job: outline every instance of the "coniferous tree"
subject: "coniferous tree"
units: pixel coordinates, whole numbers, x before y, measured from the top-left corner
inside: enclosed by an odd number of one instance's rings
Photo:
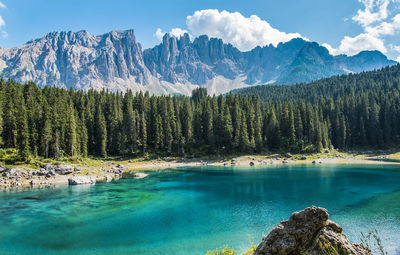
[[[41,141],[43,148],[44,156],[45,158],[49,158],[50,154],[50,148],[52,137],[52,127],[50,115],[50,109],[47,103],[48,102],[45,102],[43,108],[43,123],[42,125],[43,127],[41,135]]]
[[[184,104],[181,113],[182,115],[181,120],[182,126],[181,124],[182,134],[184,138],[184,143],[189,144],[192,142],[193,136],[193,112],[191,104],[188,98],[184,99]]]
[[[262,116],[260,108],[260,105],[258,97],[257,96],[255,103],[255,117],[254,121],[255,121],[254,127],[254,131],[255,147],[257,152],[263,151],[262,150],[263,145],[262,132]]]
[[[242,113],[241,117],[241,121],[239,139],[239,149],[243,152],[248,151],[250,144],[249,139],[247,126],[246,119]]]
[[[5,100],[3,108],[3,138],[4,146],[7,148],[16,148],[17,144],[17,129],[16,110],[15,103],[17,103],[14,99],[14,94],[17,93],[15,88],[12,86],[8,85],[7,89],[5,93]]]
[[[26,160],[29,156],[30,155],[29,136],[28,122],[27,118],[27,114],[25,106],[23,99],[20,97],[18,101],[22,102],[18,104],[17,103],[16,112],[16,127],[17,131],[16,142],[16,148],[18,148],[19,152],[19,154],[22,160]],[[18,96],[15,97],[18,99]]]
[[[76,130],[77,130],[75,118],[75,111],[73,107],[72,103],[70,103],[68,113],[67,125],[66,128],[67,128],[66,133],[66,144],[67,154],[71,156],[75,156],[77,148],[77,134]]]
[[[275,112],[276,111],[272,108],[270,113],[266,121],[266,125],[264,128],[265,132],[264,134],[266,138],[263,139],[267,141],[267,142],[269,149],[273,149],[272,150],[280,148],[281,144],[281,139],[279,123],[276,116]]]
[[[221,144],[225,145],[228,148],[229,152],[232,148],[232,140],[233,130],[231,116],[230,111],[228,105],[225,105],[222,115],[222,122],[221,120],[222,131],[220,135],[221,136],[220,138]]]
[[[158,114],[156,118],[155,133],[155,148],[156,150],[161,148],[162,150],[163,146],[164,137],[163,128],[163,124],[162,120],[161,115]]]
[[[143,111],[141,115],[140,130],[140,139],[142,151],[143,155],[145,155],[147,147],[147,127],[146,120],[144,112]]]
[[[124,146],[123,146],[125,153],[132,154],[135,152],[137,143],[137,139],[136,118],[136,113],[133,108],[133,96],[131,91],[128,91],[125,95],[124,101],[123,118],[123,142]]]
[[[100,105],[98,105],[96,112],[95,118],[96,134],[97,140],[96,145],[99,156],[100,155],[106,158],[107,154],[107,133],[105,117],[104,116]]]

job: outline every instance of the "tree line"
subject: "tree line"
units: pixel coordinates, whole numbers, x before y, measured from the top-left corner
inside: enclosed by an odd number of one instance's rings
[[[146,93],[119,93],[91,90],[87,92],[70,90],[48,86],[41,88],[31,82],[20,84],[10,80],[0,80],[0,148],[17,148],[21,159],[38,156],[46,158],[58,158],[66,156],[85,157],[89,155],[108,156],[140,156],[148,154],[187,156],[220,153],[246,153],[272,151],[313,152],[332,147],[343,149],[362,148],[385,148],[397,145],[400,138],[400,117],[399,66],[363,74],[332,78],[332,83],[327,79],[321,80],[322,86],[314,83],[312,100],[305,96],[296,96],[288,87],[278,88],[259,87],[257,93],[233,93],[217,96],[208,96],[206,89],[195,89],[191,97],[181,96],[157,96]],[[266,100],[263,89],[278,90],[277,94],[269,96]],[[348,79],[348,83],[335,84],[337,79]],[[352,87],[352,93],[346,93],[345,86]],[[329,88],[329,93],[322,89],[317,86]]]

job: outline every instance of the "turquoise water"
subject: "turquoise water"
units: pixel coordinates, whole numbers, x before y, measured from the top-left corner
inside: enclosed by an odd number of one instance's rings
[[[321,206],[327,208],[335,221],[344,227],[345,232],[351,241],[355,242],[359,241],[361,231],[378,230],[390,254],[396,254],[400,249],[400,168],[392,166],[325,166],[285,166],[274,168],[253,168],[249,169],[204,167],[169,170],[150,172],[150,178],[138,180],[129,179],[89,186],[61,187],[51,189],[31,190],[20,192],[0,193],[0,254],[31,254],[91,254],[205,254],[207,250],[228,245],[240,251],[250,246],[251,241],[259,243],[263,232],[267,233],[282,220],[288,218],[292,212],[313,205]],[[21,199],[28,196],[40,196],[38,200]]]

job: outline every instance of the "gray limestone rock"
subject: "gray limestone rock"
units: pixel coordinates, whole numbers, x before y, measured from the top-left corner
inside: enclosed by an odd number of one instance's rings
[[[69,185],[73,185],[90,184],[94,184],[96,183],[96,179],[90,176],[75,176],[68,179],[68,181]]]
[[[326,209],[313,206],[302,211],[293,213],[289,220],[283,221],[268,234],[259,245],[253,255],[281,255],[310,254],[314,255],[321,254],[331,254],[346,255],[350,254],[357,255],[372,255],[371,251],[365,247],[359,244],[351,244],[343,233],[342,228],[337,224],[329,220],[329,215]]]
[[[55,173],[62,175],[65,175],[73,173],[74,169],[74,167],[69,165],[63,165],[59,166],[54,169]]]
[[[211,93],[218,94],[249,85],[276,83],[294,84],[300,82],[306,82],[333,75],[372,70],[396,63],[377,51],[365,51],[351,57],[343,55],[337,56],[330,55],[327,49],[314,42],[309,42],[302,39],[294,39],[276,46],[270,45],[255,48],[244,53],[230,44],[224,43],[221,39],[213,38],[203,35],[191,40],[187,33],[178,38],[167,33],[159,45],[143,51],[141,45],[137,42],[133,29],[125,31],[114,31],[98,36],[92,35],[86,31],[72,32],[53,32],[18,47],[8,48],[0,48],[0,76],[6,79],[11,78],[22,83],[32,81],[41,86],[47,85],[86,90],[92,89],[99,90],[106,88],[111,91],[124,91],[128,89],[135,91],[148,91],[155,94],[178,93],[189,95],[196,86],[207,87]],[[301,71],[305,69],[309,72]]]

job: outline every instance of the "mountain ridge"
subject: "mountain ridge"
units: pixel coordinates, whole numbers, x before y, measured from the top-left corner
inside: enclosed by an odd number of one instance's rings
[[[155,94],[165,94],[169,93],[190,94],[191,90],[199,86],[207,88],[211,94],[219,94],[250,85],[270,84],[292,84],[316,80],[334,75],[378,69],[385,66],[397,64],[378,51],[364,51],[354,56],[341,55],[337,56],[330,55],[327,49],[315,42],[309,42],[299,38],[277,45],[259,46],[249,51],[243,52],[217,38],[213,38],[203,35],[191,40],[187,33],[178,38],[169,34],[165,34],[160,44],[148,49],[143,50],[141,44],[136,40],[134,29],[113,31],[95,36],[84,30],[76,32],[51,32],[40,38],[32,40],[21,46],[10,48],[0,48],[0,76],[22,82],[31,80],[41,86],[47,85],[86,90],[91,89],[101,90],[105,88],[114,91],[124,91],[128,89],[135,91],[148,91]]]

